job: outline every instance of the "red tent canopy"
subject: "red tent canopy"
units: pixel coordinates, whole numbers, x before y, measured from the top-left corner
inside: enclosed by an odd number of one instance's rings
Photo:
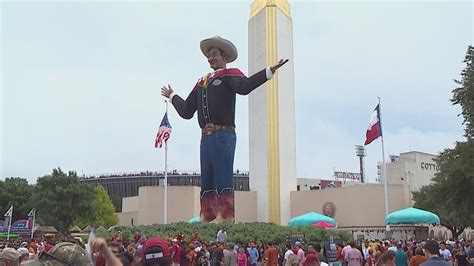
[[[320,221],[318,222],[317,222],[311,225],[315,227],[326,228],[333,228],[336,226],[328,222],[324,221]]]

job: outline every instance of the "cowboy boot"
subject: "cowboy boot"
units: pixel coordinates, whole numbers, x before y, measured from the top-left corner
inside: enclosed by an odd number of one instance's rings
[[[217,195],[216,191],[206,191],[201,195],[200,202],[201,206],[200,215],[200,221],[203,222],[208,222],[213,221],[216,217],[216,215],[218,210],[217,205]]]
[[[227,189],[224,189],[221,194],[221,195],[218,196],[217,205],[218,203],[218,216],[220,216],[221,217],[223,222],[234,223],[235,217],[234,195],[234,190],[231,188]]]

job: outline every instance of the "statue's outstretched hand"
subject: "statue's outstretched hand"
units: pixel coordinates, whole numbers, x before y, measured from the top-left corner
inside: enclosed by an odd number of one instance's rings
[[[168,83],[168,87],[164,86],[161,89],[161,95],[167,98],[170,98],[170,96],[173,92],[173,90],[169,84]]]
[[[275,73],[278,68],[279,68],[289,61],[289,59],[280,59],[278,63],[272,66],[270,66],[270,68],[273,74],[274,73]]]

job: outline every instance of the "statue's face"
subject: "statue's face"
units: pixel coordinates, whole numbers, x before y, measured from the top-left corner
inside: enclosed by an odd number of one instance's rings
[[[220,49],[216,48],[212,48],[208,51],[207,55],[208,61],[210,65],[211,68],[215,70],[225,68],[226,64],[226,58],[225,56]]]

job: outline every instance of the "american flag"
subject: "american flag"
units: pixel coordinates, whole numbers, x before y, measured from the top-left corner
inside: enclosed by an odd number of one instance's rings
[[[161,122],[160,127],[158,131],[157,135],[155,139],[155,148],[162,148],[163,143],[163,139],[165,143],[166,143],[170,136],[171,132],[171,126],[168,119],[167,114],[166,112]]]

